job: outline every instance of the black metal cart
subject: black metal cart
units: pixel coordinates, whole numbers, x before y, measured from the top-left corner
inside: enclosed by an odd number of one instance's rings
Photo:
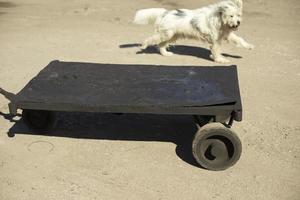
[[[199,67],[195,66],[171,66],[137,65],[103,64],[68,62],[52,61],[17,94],[10,93],[0,88],[0,93],[10,100],[9,107],[11,115],[16,115],[18,109],[22,109],[22,118],[28,127],[34,130],[41,130],[50,129],[55,122],[54,111],[87,112],[116,113],[145,113],[154,114],[193,115],[200,130],[195,134],[192,146],[192,151],[196,160],[202,167],[212,170],[223,170],[235,164],[241,155],[241,143],[238,137],[230,128],[234,121],[242,121],[242,110],[236,66]]]

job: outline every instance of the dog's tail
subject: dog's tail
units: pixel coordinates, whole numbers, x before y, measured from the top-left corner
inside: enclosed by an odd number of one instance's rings
[[[167,10],[163,8],[152,8],[148,9],[142,9],[137,11],[133,22],[136,24],[143,25],[150,24],[154,24],[158,17],[162,16]]]

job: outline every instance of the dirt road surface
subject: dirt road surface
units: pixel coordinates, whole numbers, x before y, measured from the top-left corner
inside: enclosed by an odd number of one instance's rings
[[[193,129],[190,117],[163,117],[132,115],[122,115],[118,116],[104,115],[71,114],[60,118],[54,131],[45,135],[39,133],[33,134],[20,122],[14,123],[6,119],[8,111],[7,100],[0,95],[0,200],[71,199],[179,199],[204,200],[208,199],[225,200],[300,200],[300,46],[300,4],[298,0],[244,0],[244,22],[237,33],[255,45],[255,50],[249,51],[225,44],[224,52],[229,55],[232,64],[238,65],[241,93],[243,99],[244,119],[241,123],[235,123],[233,129],[237,132],[243,143],[243,153],[239,162],[230,169],[218,172],[208,171],[197,167],[189,152],[189,137]],[[143,27],[132,24],[132,19],[137,9],[152,7],[162,7],[170,9],[181,8],[193,9],[215,2],[211,0],[196,1],[192,0],[179,1],[175,0],[89,0],[50,0],[0,0],[0,86],[12,92],[17,92],[51,60],[80,61],[103,63],[126,63],[211,66],[216,64],[208,59],[207,45],[194,41],[180,41],[171,49],[177,54],[172,57],[162,57],[154,51],[143,54],[136,54],[139,50],[135,45],[151,34],[154,29],[150,26]],[[8,137],[7,131],[16,132],[15,137]]]

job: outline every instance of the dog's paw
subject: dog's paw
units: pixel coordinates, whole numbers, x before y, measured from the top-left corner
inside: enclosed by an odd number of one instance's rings
[[[172,56],[174,54],[171,52],[165,51],[167,52],[160,53],[164,56]]]
[[[222,63],[227,63],[231,62],[227,59],[223,57],[218,57],[214,59],[215,62]]]
[[[245,48],[249,50],[250,50],[254,49],[254,45],[250,44],[246,44],[248,45],[245,45]]]
[[[147,49],[148,45],[146,44],[142,44],[138,47],[142,50],[143,50]]]
[[[161,48],[160,50],[159,48],[161,55],[166,56],[172,56],[173,54],[173,53],[166,50],[165,48]]]

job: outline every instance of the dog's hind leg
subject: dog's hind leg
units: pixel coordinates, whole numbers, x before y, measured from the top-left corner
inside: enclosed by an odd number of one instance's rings
[[[141,49],[145,49],[149,46],[155,45],[160,43],[161,41],[161,35],[159,34],[154,34],[154,35],[144,40],[142,44]]]
[[[211,51],[212,55],[211,53],[210,58],[214,60],[216,62],[223,63],[227,63],[230,61],[227,59],[223,56],[222,57],[221,51],[220,44],[221,46],[220,42],[216,42],[212,44],[211,49]]]
[[[161,42],[158,44],[159,50],[161,54],[161,55],[166,56],[171,56],[174,54],[171,52],[167,51],[167,48],[170,43],[176,41],[176,37],[174,36],[174,32],[172,31],[167,31],[163,33],[162,42]]]
[[[160,55],[167,56],[171,56],[174,54],[171,52],[167,51],[167,49],[170,43],[174,42],[175,40],[176,42],[176,38],[174,37],[169,40],[162,42],[158,45],[160,53],[162,54]]]
[[[158,45],[159,47],[160,53],[165,56],[169,56],[173,54],[172,53],[167,51],[166,48],[168,45],[171,40],[172,42],[172,39],[174,35],[173,31],[167,31],[165,32],[157,33],[154,35],[146,39],[143,43],[141,48],[144,49],[145,49],[149,46],[154,45]]]
[[[160,43],[159,46],[159,50],[161,54],[161,55],[166,56],[171,56],[174,54],[171,52],[167,51],[167,48],[169,43],[167,42],[162,42],[164,43]]]

